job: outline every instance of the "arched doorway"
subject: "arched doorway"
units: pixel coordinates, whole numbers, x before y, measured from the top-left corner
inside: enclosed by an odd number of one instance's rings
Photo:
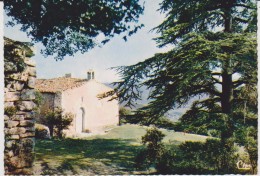
[[[84,132],[85,128],[85,112],[84,108],[81,107],[78,112],[77,114],[76,121],[76,131],[77,133],[81,133]]]

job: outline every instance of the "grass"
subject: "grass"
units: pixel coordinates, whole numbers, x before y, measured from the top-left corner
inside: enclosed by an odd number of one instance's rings
[[[36,154],[35,165],[34,170],[37,175],[41,174],[45,175],[52,174],[80,174],[84,175],[103,174],[114,174],[118,175],[129,174],[150,174],[146,171],[137,171],[134,167],[134,160],[137,153],[142,149],[141,138],[146,132],[147,127],[144,127],[136,125],[123,125],[115,128],[103,135],[97,135],[82,139],[68,139],[59,140],[55,139],[51,140],[36,140],[35,152]],[[165,143],[171,142],[175,144],[178,144],[185,141],[203,141],[208,137],[202,136],[170,131],[166,130],[161,130],[166,136],[164,140]]]

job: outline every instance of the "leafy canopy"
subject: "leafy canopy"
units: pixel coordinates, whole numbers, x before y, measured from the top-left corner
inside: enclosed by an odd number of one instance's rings
[[[195,116],[195,114],[207,113],[207,115],[217,113],[225,113],[232,116],[234,112],[238,111],[240,104],[247,99],[242,91],[249,86],[251,90],[255,90],[257,81],[256,36],[256,2],[253,0],[232,0],[228,1],[220,0],[208,0],[198,1],[192,0],[182,1],[178,0],[172,1],[168,0],[164,0],[161,4],[160,10],[167,15],[165,21],[154,29],[161,34],[156,40],[160,46],[173,45],[173,49],[168,52],[155,54],[154,56],[134,65],[118,67],[116,68],[123,80],[116,82],[117,86],[116,92],[124,103],[129,106],[133,105],[135,101],[141,98],[139,88],[144,85],[152,90],[149,97],[151,101],[146,107],[139,109],[139,113],[149,118],[151,123],[170,109],[180,107],[186,104],[195,97],[200,99],[194,103],[190,110],[186,113]],[[233,126],[233,119],[227,119],[226,123]]]
[[[4,4],[5,13],[13,19],[7,22],[8,25],[22,24],[21,30],[27,32],[28,36],[31,36],[34,42],[42,42],[46,49],[41,52],[45,55],[54,55],[56,60],[61,59],[67,55],[72,55],[76,52],[79,51],[83,53],[99,44],[95,37],[101,35],[105,36],[101,43],[106,43],[116,34],[125,33],[124,40],[128,35],[130,36],[144,25],[138,24],[138,17],[143,13],[144,7],[140,5],[138,0],[65,0],[15,0],[17,1],[7,0]]]

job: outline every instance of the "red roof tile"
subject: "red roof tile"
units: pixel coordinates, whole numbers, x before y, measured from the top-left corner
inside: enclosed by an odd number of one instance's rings
[[[70,78],[60,77],[61,78],[45,79],[38,79],[36,80],[36,84],[35,86],[36,90],[40,91],[41,92],[47,92],[51,93],[60,92],[73,88],[78,87],[82,85],[88,81],[85,79],[74,78]]]

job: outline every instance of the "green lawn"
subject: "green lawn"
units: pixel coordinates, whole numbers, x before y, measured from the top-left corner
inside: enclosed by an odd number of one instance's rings
[[[34,170],[37,175],[41,174],[45,175],[50,174],[80,174],[84,175],[103,174],[149,174],[145,171],[136,171],[133,165],[135,156],[142,147],[141,144],[141,138],[146,132],[147,127],[144,127],[136,125],[124,125],[115,128],[103,135],[97,135],[82,139],[45,140],[36,140],[35,152],[36,154]],[[170,142],[176,144],[186,141],[203,141],[208,137],[197,135],[187,134],[165,130],[161,130],[166,136],[164,140],[166,143]]]

